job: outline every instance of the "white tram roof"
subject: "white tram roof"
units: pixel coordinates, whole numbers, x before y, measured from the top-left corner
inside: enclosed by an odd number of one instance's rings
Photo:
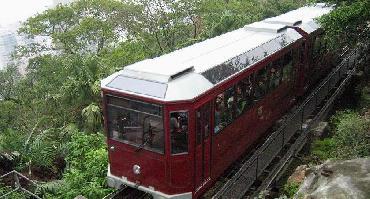
[[[315,4],[315,5],[303,7],[284,14],[247,25],[244,27],[175,51],[165,55],[151,59],[147,59],[127,66],[122,70],[115,73],[101,81],[101,87],[110,90],[165,101],[189,100],[198,96],[222,82],[244,70],[268,56],[296,41],[302,37],[299,33],[292,29],[287,29],[286,26],[298,26],[308,33],[318,30],[319,26],[314,19],[330,12],[333,7],[327,7],[322,4]]]

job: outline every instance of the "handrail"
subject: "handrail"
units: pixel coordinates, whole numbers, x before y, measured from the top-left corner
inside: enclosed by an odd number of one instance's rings
[[[28,190],[22,187],[19,180],[21,178],[25,179],[28,183],[30,183],[36,187],[36,191],[38,188],[38,187],[36,183],[32,180],[20,173],[15,170],[13,170],[1,176],[0,175],[0,179],[2,179],[8,176],[12,175],[14,183],[14,186],[15,188],[7,193],[1,196],[0,195],[0,199],[7,198],[7,196],[8,196],[14,192],[20,191],[25,193],[37,199],[41,199],[40,197]]]

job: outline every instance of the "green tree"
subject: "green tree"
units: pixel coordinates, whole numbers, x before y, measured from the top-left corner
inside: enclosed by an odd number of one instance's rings
[[[55,198],[73,198],[79,195],[83,195],[89,198],[102,198],[113,190],[107,188],[105,177],[107,172],[108,162],[108,156],[105,141],[105,137],[102,133],[93,134],[77,133],[72,136],[71,142],[67,146],[69,152],[66,159],[69,164],[69,166],[64,174],[64,182],[60,186],[52,197]]]
[[[8,65],[4,70],[0,70],[0,100],[14,100],[15,93],[15,89],[14,89],[20,77],[20,75],[16,66],[12,65]]]
[[[127,35],[139,42],[148,49],[148,53],[152,56],[160,55],[174,50],[185,43],[190,39],[198,38],[199,32],[196,18],[200,0],[181,0],[177,1],[167,0],[136,0],[135,3],[140,6],[135,16],[136,22],[132,24],[131,28]]]
[[[299,7],[305,4],[307,2],[304,0],[300,0],[296,1],[290,0],[265,0],[261,1],[257,0],[247,0],[243,1],[235,0],[202,0],[200,6],[200,14],[205,31],[202,33],[206,34],[205,37],[213,37],[221,34],[235,29],[240,28],[247,24],[264,19],[265,18],[275,16],[288,11]]]
[[[342,48],[346,46],[352,47],[358,44],[368,44],[370,37],[370,2],[366,0],[326,0],[326,2],[335,4],[335,9],[329,14],[321,18],[320,21],[326,31],[326,37],[330,44],[332,49],[338,49]]]
[[[112,46],[124,37],[124,32],[128,30],[134,18],[132,13],[136,10],[136,6],[132,4],[126,4],[113,0],[79,0],[67,5],[59,5],[55,8],[46,11],[27,20],[19,31],[29,37],[42,36],[49,36],[52,40],[52,45],[40,49],[45,50],[56,50],[63,53],[74,54],[94,53],[97,54],[103,49]]]

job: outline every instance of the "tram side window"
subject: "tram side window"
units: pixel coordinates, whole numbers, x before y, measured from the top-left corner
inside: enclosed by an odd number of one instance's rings
[[[267,67],[264,67],[256,73],[256,77],[255,78],[256,82],[254,95],[255,99],[255,100],[259,100],[264,97],[267,93],[269,84],[268,77]]]
[[[233,118],[235,118],[236,114],[234,103],[234,87],[231,87],[224,92],[218,95],[215,100],[215,117],[214,132],[217,133],[227,126],[229,124],[232,122]]]
[[[279,60],[274,61],[270,68],[269,73],[270,71],[270,87],[268,87],[272,90],[276,88],[280,85],[282,77],[282,74],[281,69],[283,64],[283,60],[281,59],[277,59]]]
[[[170,127],[171,147],[171,153],[174,154],[178,154],[187,153],[188,151],[188,112],[186,111],[181,111],[177,112],[171,112],[170,115]]]
[[[292,51],[288,52],[283,58],[283,82],[288,82],[292,80],[293,74],[293,60]]]
[[[320,37],[316,37],[314,42],[313,53],[314,58],[320,57],[319,56],[319,54],[321,46],[321,41]]]
[[[253,91],[252,80],[253,80],[252,76],[248,76],[239,82],[236,86],[235,92],[236,96],[236,112],[237,116],[241,115],[242,113],[250,108],[253,103]]]

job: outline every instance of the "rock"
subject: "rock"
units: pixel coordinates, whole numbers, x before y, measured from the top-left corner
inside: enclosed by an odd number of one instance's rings
[[[295,198],[304,198],[308,199],[311,198],[330,199],[334,198],[339,199],[365,199],[370,198],[370,158],[362,158],[343,161],[334,161],[330,160],[321,165],[312,168],[312,172],[305,178]]]
[[[306,174],[308,167],[307,165],[301,165],[297,167],[293,173],[288,179],[288,183],[294,183],[301,184],[303,181],[306,175]]]

